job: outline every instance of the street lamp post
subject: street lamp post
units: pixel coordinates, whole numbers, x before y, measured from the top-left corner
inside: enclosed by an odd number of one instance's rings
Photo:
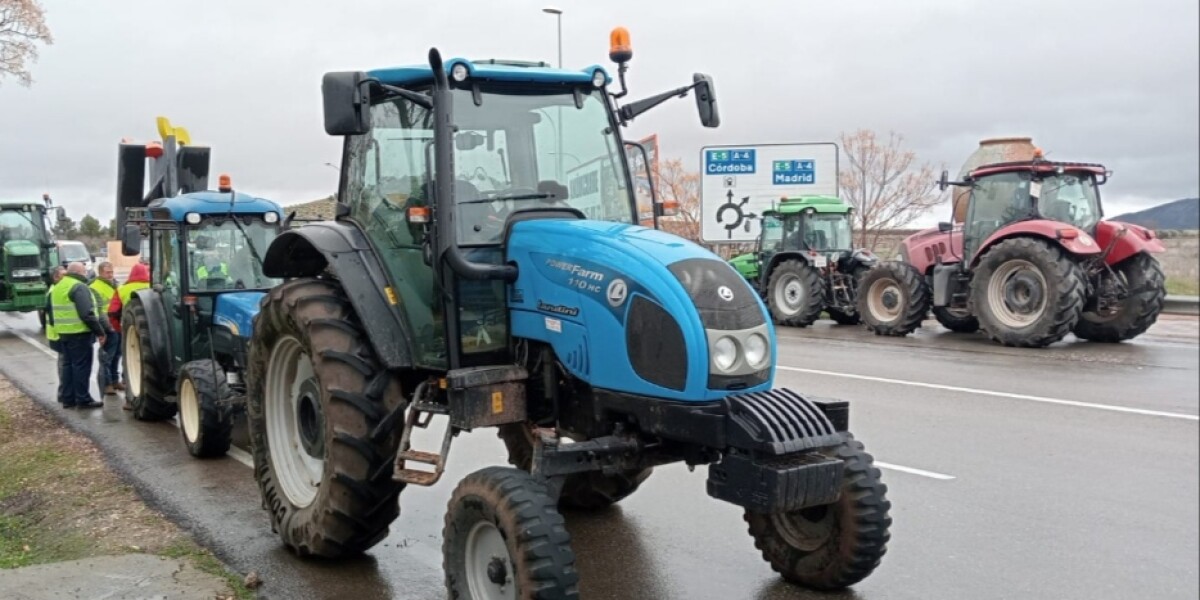
[[[563,168],[563,146],[562,115],[561,106],[556,110],[558,117],[555,127],[557,132],[558,143],[556,157],[557,176],[560,182],[564,177]],[[542,9],[544,13],[554,15],[557,22],[557,54],[558,68],[563,68],[562,44],[562,10],[556,7],[548,6]]]
[[[561,9],[551,6],[549,6],[542,9],[544,13],[555,15],[557,22],[557,51],[558,67],[563,68],[562,43],[562,16],[563,12]]]

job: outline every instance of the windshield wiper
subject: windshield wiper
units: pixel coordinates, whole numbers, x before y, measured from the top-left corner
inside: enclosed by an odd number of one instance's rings
[[[458,202],[459,205],[464,205],[488,203],[499,201],[524,200],[557,198],[555,194],[541,193],[535,193],[533,194],[520,194],[505,196],[500,196],[470,200]]]
[[[255,276],[256,287],[260,286],[262,282],[259,274],[263,272],[264,262],[257,250],[253,242],[244,229],[237,217],[231,215],[234,224],[242,235],[248,246],[252,256],[258,264],[258,269]]]

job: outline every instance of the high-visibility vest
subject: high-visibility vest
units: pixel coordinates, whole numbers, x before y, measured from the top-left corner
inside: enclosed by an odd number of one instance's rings
[[[53,342],[59,340],[59,335],[56,327],[47,316],[45,327],[45,335],[48,341]],[[49,301],[53,287],[48,292],[47,290],[46,297]]]
[[[139,290],[148,288],[151,285],[147,282],[126,282],[118,287],[116,291],[121,303],[122,309],[128,305],[134,293]]]
[[[209,278],[209,271],[205,265],[201,264],[196,270],[197,279],[203,280]],[[227,263],[221,262],[218,268],[220,277],[228,277],[228,268]],[[214,276],[219,275],[215,273]]]
[[[85,286],[87,285],[69,276],[65,276],[51,290],[51,307],[54,326],[58,336],[91,332],[89,328],[77,312],[74,302],[70,298],[70,294],[75,286]]]
[[[95,303],[95,312],[98,318],[105,318],[106,314],[107,308],[111,302],[113,296],[116,292],[116,288],[109,282],[98,277],[87,286],[92,290]]]

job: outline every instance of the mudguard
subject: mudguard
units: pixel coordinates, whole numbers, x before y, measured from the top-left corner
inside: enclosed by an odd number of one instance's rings
[[[1080,256],[1096,255],[1103,251],[1103,247],[1085,231],[1067,223],[1041,219],[1035,219],[1013,223],[999,229],[983,242],[972,258],[971,267],[976,266],[988,249],[1003,240],[1018,237],[1039,237],[1055,242],[1068,252]],[[1065,237],[1061,234],[1073,231],[1074,237]]]
[[[173,387],[175,371],[171,364],[171,345],[168,336],[170,330],[168,316],[160,293],[151,288],[145,288],[134,292],[133,297],[141,303],[146,313],[150,346],[149,350],[157,368]]]
[[[1116,240],[1105,260],[1107,264],[1113,265],[1121,262],[1137,253],[1160,253],[1165,251],[1165,247],[1152,230],[1133,224],[1110,221],[1101,221],[1096,228],[1096,242],[1102,250],[1107,248]],[[1124,229],[1125,233],[1121,234]]]
[[[355,225],[339,222],[321,222],[282,232],[270,245],[264,259],[264,274],[271,277],[314,277],[328,270],[337,277],[361,321],[370,325],[367,329],[371,343],[378,357],[388,369],[411,368],[413,364],[411,329],[404,317],[389,299],[387,274],[376,253],[364,234]]]

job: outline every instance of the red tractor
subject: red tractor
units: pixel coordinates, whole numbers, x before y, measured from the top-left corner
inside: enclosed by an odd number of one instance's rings
[[[857,303],[864,322],[878,335],[904,336],[918,328],[930,309],[942,325],[955,332],[972,332],[982,329],[991,339],[1007,346],[1044,347],[1073,332],[1078,338],[1100,342],[1121,342],[1143,333],[1156,321],[1165,299],[1164,276],[1153,254],[1165,250],[1153,231],[1131,224],[1103,220],[1099,191],[1110,173],[1102,165],[1046,161],[1038,150],[1030,160],[989,164],[972,168],[961,181],[951,182],[943,171],[939,187],[958,186],[966,190],[962,224],[942,223],[936,228],[917,233],[902,241],[899,260],[881,264],[863,278]]]

